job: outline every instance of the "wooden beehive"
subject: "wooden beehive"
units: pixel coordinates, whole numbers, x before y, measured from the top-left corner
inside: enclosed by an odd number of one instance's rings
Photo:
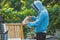
[[[6,23],[6,27],[8,31],[8,38],[19,38],[23,39],[24,37],[22,26],[21,27],[20,23]]]

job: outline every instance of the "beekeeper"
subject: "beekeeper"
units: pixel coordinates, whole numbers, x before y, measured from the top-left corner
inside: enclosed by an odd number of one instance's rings
[[[25,26],[26,25],[31,28],[34,27],[34,30],[36,34],[37,40],[45,40],[46,38],[46,31],[49,24],[49,16],[48,12],[44,6],[43,6],[41,1],[34,1],[34,2],[31,6],[33,7],[31,8],[35,8],[34,9],[37,13],[38,14],[37,17],[33,16],[28,16],[25,18],[33,20],[33,22],[28,22],[26,23],[27,22],[22,22],[22,25]]]

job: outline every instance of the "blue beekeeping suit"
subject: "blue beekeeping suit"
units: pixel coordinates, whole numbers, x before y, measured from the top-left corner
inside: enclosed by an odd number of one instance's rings
[[[33,8],[37,11],[38,15],[37,17],[33,16],[32,17],[31,19],[35,21],[31,22],[27,22],[27,26],[31,28],[32,27],[34,27],[34,30],[36,33],[41,32],[46,32],[49,22],[49,17],[48,12],[45,7],[44,7],[40,1],[35,1],[32,5]]]

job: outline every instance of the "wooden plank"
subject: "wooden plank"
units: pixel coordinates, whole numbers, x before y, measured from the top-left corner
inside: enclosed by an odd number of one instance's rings
[[[22,25],[20,25],[20,31],[21,35],[20,33],[22,40],[24,36],[22,35],[24,35],[23,32]]]

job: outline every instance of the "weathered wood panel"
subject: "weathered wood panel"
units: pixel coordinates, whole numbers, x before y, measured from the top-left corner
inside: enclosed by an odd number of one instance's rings
[[[21,25],[19,24],[21,23],[6,23],[6,27],[8,31],[8,38],[24,38],[23,30]]]

